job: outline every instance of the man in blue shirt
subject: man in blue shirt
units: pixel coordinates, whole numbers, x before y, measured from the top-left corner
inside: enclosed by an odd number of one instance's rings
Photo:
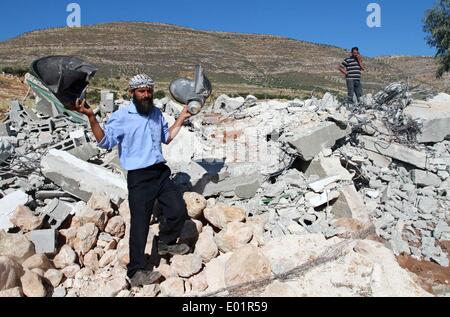
[[[161,275],[157,272],[145,270],[145,251],[153,206],[156,200],[160,203],[162,214],[158,245],[158,251],[160,255],[166,255],[185,254],[191,251],[188,245],[176,243],[179,237],[187,216],[186,206],[181,193],[175,184],[170,178],[171,172],[163,156],[161,143],[168,144],[177,136],[183,124],[191,115],[186,107],[170,129],[160,110],[153,105],[154,82],[149,76],[142,74],[132,78],[129,84],[129,93],[132,100],[129,105],[113,113],[103,130],[97,121],[92,109],[83,101],[77,100],[76,105],[77,111],[87,116],[92,130],[100,147],[108,149],[118,146],[121,166],[128,171],[127,179],[129,195],[129,204],[131,216],[130,237],[130,261],[127,274],[132,286],[141,286],[151,284],[160,279]]]

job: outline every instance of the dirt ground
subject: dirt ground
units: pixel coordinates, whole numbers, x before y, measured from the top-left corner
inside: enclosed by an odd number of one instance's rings
[[[410,256],[406,255],[399,255],[397,259],[401,267],[413,273],[418,277],[418,281],[423,288],[431,293],[436,294],[436,289],[446,289],[446,292],[450,292],[450,267],[443,267],[433,262],[425,261],[420,261]],[[446,250],[447,253],[450,253],[450,241],[442,241],[440,244],[443,250]]]
[[[22,100],[26,95],[28,91],[28,87],[23,82],[23,78],[8,75],[4,75],[0,74],[0,122],[5,118],[5,113],[9,110],[9,106],[11,99],[17,99]]]

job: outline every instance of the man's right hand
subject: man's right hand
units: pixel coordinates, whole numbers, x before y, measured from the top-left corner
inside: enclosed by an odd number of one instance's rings
[[[93,109],[88,106],[85,99],[82,100],[78,99],[77,99],[75,105],[75,111],[76,111],[89,117],[93,117],[94,115]]]

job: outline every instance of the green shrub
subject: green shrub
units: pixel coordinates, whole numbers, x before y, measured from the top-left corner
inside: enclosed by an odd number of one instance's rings
[[[4,73],[13,75],[22,77],[23,76],[29,71],[28,68],[20,67],[14,67],[6,66],[8,67],[4,67],[2,70]]]
[[[161,99],[166,97],[166,93],[164,91],[160,90],[159,90],[155,92],[154,97],[156,99]]]
[[[91,104],[99,104],[101,100],[101,95],[99,90],[95,89],[89,91],[87,96],[88,98],[88,103]]]

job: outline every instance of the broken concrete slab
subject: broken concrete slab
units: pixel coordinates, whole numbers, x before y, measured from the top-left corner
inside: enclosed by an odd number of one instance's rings
[[[392,239],[390,241],[391,248],[393,251],[395,255],[399,255],[403,253],[407,254],[411,254],[410,248],[407,242],[403,240],[400,232],[394,229],[391,235]]]
[[[1,138],[0,136],[0,163],[2,163],[10,158],[14,153],[14,148],[12,144],[5,138]]]
[[[320,152],[324,149],[333,147],[335,145],[336,141],[350,134],[351,132],[351,128],[343,129],[339,128],[337,124],[333,122],[328,121],[306,125],[291,132],[293,134],[287,137],[287,141],[292,147],[296,149],[304,161],[311,161]]]
[[[410,171],[411,177],[411,178],[415,184],[422,187],[431,186],[439,187],[442,182],[440,178],[435,174],[431,172],[417,169],[415,169]]]
[[[326,187],[331,184],[338,182],[340,179],[340,177],[338,176],[332,176],[308,184],[308,187],[314,191],[314,192],[319,193],[323,192]]]
[[[235,193],[236,188],[242,195],[248,195],[252,194],[257,185],[262,183],[264,177],[260,174],[254,174],[250,175],[245,175],[234,177],[228,177],[216,183],[212,181],[206,182],[206,184],[201,184],[194,187],[194,191],[198,192],[202,194],[206,197],[214,196],[219,194],[231,192]],[[249,180],[256,180],[252,183],[251,181],[249,184]],[[203,190],[199,191],[202,186]]]
[[[244,105],[245,101],[246,100],[242,97],[232,98],[226,95],[220,95],[216,100],[213,107],[213,111],[218,112],[230,113],[238,109]]]
[[[8,230],[14,226],[9,219],[19,205],[25,205],[28,201],[29,197],[24,191],[18,190],[0,199],[0,230]]]
[[[6,137],[11,135],[11,132],[10,125],[6,123],[0,123],[0,137]]]
[[[248,199],[252,198],[256,195],[257,191],[261,186],[261,182],[257,179],[253,181],[246,184],[242,184],[235,187],[234,191],[236,195],[240,198],[244,199]]]
[[[359,140],[363,147],[367,150],[387,156],[392,158],[415,166],[422,169],[426,169],[427,163],[427,154],[424,152],[420,152],[409,148],[409,147],[395,143],[390,143],[377,139],[373,137],[364,136],[360,136]]]
[[[358,220],[364,224],[370,223],[370,219],[369,214],[365,205],[362,197],[357,191],[354,185],[345,185],[340,190],[340,196],[334,204],[332,208],[332,214],[337,218],[353,218]]]
[[[49,179],[66,191],[82,200],[87,202],[94,192],[104,192],[122,199],[126,199],[128,193],[126,180],[120,175],[116,175],[104,168],[81,160],[67,152],[52,149],[41,161],[41,166],[43,174]]]
[[[437,200],[431,197],[420,197],[419,200],[418,204],[418,208],[421,212],[426,213],[432,213],[436,212],[438,208],[438,205]]]
[[[353,179],[353,175],[347,170],[343,167],[341,163],[340,158],[335,156],[331,157],[324,157],[319,154],[319,157],[312,160],[305,172],[306,177],[311,177],[312,175],[316,175],[322,178],[335,176],[340,178],[340,180],[346,181],[350,181]]]
[[[331,192],[326,192],[321,194],[311,193],[313,192],[308,192],[305,196],[306,201],[308,201],[312,207],[316,208],[321,206],[339,197],[339,195],[340,195],[338,191],[329,191]]]
[[[392,162],[392,160],[391,158],[372,151],[365,151],[369,159],[370,160],[374,163],[373,164],[379,167],[384,168],[384,167],[388,168]]]
[[[416,136],[419,143],[434,143],[442,141],[449,137],[450,137],[450,101],[441,101],[431,100],[429,101],[416,101],[411,105],[404,109],[404,113],[412,119],[421,122],[423,126],[420,133]]]
[[[47,229],[45,230],[36,230],[31,232],[27,235],[29,240],[34,243],[36,253],[41,254],[53,254],[56,252],[57,240],[57,231],[54,229]]]
[[[100,152],[97,146],[92,143],[87,143],[82,145],[68,151],[71,154],[80,159],[84,161],[87,161],[98,155]]]

